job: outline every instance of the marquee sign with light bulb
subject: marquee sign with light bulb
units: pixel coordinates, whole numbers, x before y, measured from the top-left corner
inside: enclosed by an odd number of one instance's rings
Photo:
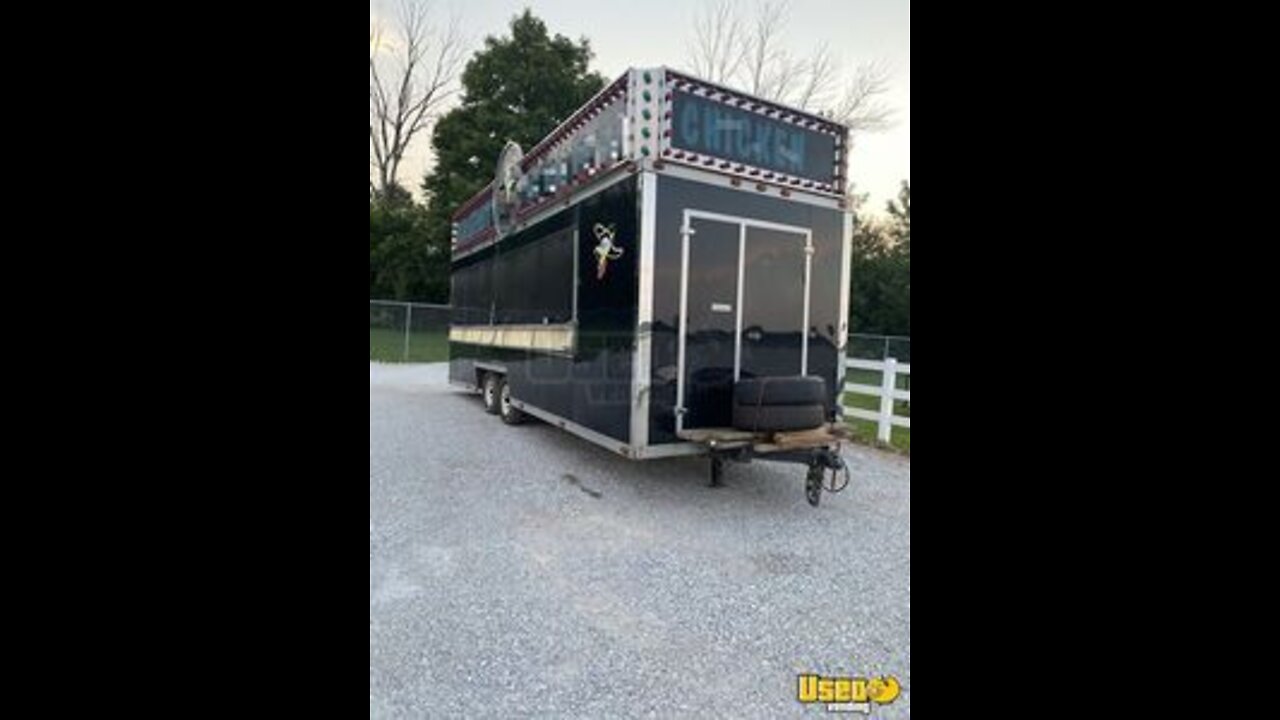
[[[492,182],[459,208],[453,217],[454,257],[473,252],[532,222],[553,207],[568,204],[577,192],[626,170],[653,169],[660,172],[667,162],[710,172],[736,186],[750,180],[761,193],[774,189],[782,196],[803,192],[837,199],[842,195],[845,179],[843,159],[847,142],[847,129],[821,117],[764,100],[664,68],[633,68],[611,83],[520,158],[517,167],[510,168],[500,203],[495,203]],[[499,209],[499,222],[495,223],[494,209]],[[518,148],[506,151],[518,155]]]
[[[624,112],[628,75],[623,76],[600,92],[519,159],[518,165],[509,169],[506,177],[515,179],[511,187],[502,189],[503,202],[494,204],[494,186],[492,182],[460,207],[453,216],[454,255],[469,251],[498,240],[532,216],[562,200],[575,191],[624,165],[628,159]],[[494,207],[500,208],[499,223],[494,222]],[[507,152],[513,152],[509,142]]]
[[[683,91],[675,91],[672,100],[671,147],[696,159],[699,154],[720,159],[726,166],[741,165],[825,184],[833,181],[835,173],[832,161],[836,140],[834,136],[799,126],[768,115],[714,102],[705,97]]]
[[[847,144],[847,129],[822,117],[758,98],[672,71],[666,71],[662,159],[712,170],[754,181],[830,195],[842,195],[844,180],[843,151]]]

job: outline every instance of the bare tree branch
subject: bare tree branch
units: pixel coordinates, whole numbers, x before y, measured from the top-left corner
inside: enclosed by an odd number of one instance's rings
[[[396,183],[400,165],[413,140],[435,120],[445,100],[454,93],[466,53],[458,19],[454,17],[443,29],[433,24],[430,4],[422,0],[403,0],[398,8],[396,32],[393,41],[386,40],[381,27],[375,24],[370,30],[370,142],[371,164],[378,172],[377,189],[384,194]],[[378,67],[389,63],[394,66],[388,82]]]
[[[783,40],[789,8],[788,0],[760,0],[748,22],[729,0],[707,0],[696,19],[692,40],[688,46],[689,61],[693,74],[714,82],[739,85],[758,97],[813,111],[818,111],[848,126],[853,133],[878,132],[892,127],[893,110],[882,102],[882,97],[889,89],[890,71],[880,63],[867,63],[857,66],[851,76],[843,76],[840,60],[826,43],[819,44],[807,57],[791,55],[784,47]]]
[[[749,92],[766,99],[778,99],[769,95],[777,92],[782,86],[777,77],[771,77],[770,73],[790,75],[790,62],[780,46],[780,36],[785,27],[788,4],[785,0],[775,3],[770,0],[763,0],[757,7],[752,33],[747,41],[747,54],[744,75]]]
[[[689,62],[694,74],[712,82],[727,83],[736,75],[746,55],[747,47],[741,40],[742,19],[733,0],[719,0],[705,5],[695,20],[693,41],[688,45]]]
[[[795,105],[803,109],[807,109],[825,104],[828,99],[838,71],[838,64],[828,45],[822,42],[815,50],[804,69],[807,78],[794,101]]]
[[[878,99],[889,90],[889,71],[883,64],[873,62],[859,65],[852,81],[846,87],[845,92],[840,101],[831,111],[834,119],[848,126],[852,133],[882,131],[892,126],[893,110]]]
[[[795,93],[796,88],[804,82],[804,78],[808,65],[805,61],[794,59],[785,51],[779,51],[771,65],[771,69],[766,72],[764,84],[759,95],[763,98],[787,104],[796,104],[791,98]]]

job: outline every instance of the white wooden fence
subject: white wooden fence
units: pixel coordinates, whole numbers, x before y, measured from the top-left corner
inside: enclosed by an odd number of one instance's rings
[[[896,389],[896,377],[900,375],[910,375],[910,364],[897,362],[893,357],[882,361],[873,361],[850,358],[846,360],[846,369],[853,368],[877,371],[882,372],[882,380],[880,386],[846,382],[843,387],[843,393],[854,393],[874,396],[880,398],[879,412],[844,405],[844,415],[877,422],[877,438],[883,442],[889,442],[891,426],[896,425],[901,427],[910,428],[910,418],[894,415],[894,400],[910,401],[910,391]]]

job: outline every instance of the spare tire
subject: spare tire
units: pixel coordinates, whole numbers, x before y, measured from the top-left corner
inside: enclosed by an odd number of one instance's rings
[[[790,377],[760,377],[739,379],[734,388],[734,404],[757,406],[775,406],[827,404],[825,380],[817,376],[792,376]]]
[[[798,405],[764,405],[760,406],[735,404],[733,408],[733,426],[740,430],[771,432],[776,431],[805,430],[825,425],[825,407],[820,404]]]

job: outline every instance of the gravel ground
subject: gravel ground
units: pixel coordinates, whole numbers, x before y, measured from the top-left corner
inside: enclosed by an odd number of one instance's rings
[[[725,488],[708,488],[705,457],[632,462],[535,420],[513,428],[484,413],[478,397],[445,385],[446,365],[383,365],[370,363],[370,717],[483,716],[664,717],[704,715],[747,717],[827,715],[826,708],[796,702],[797,674],[896,675],[903,687],[899,699],[874,711],[874,718],[898,718],[910,715],[910,460],[857,445],[844,449],[854,480],[842,494],[825,496],[816,510],[803,499],[803,467],[762,462],[726,465]]]

